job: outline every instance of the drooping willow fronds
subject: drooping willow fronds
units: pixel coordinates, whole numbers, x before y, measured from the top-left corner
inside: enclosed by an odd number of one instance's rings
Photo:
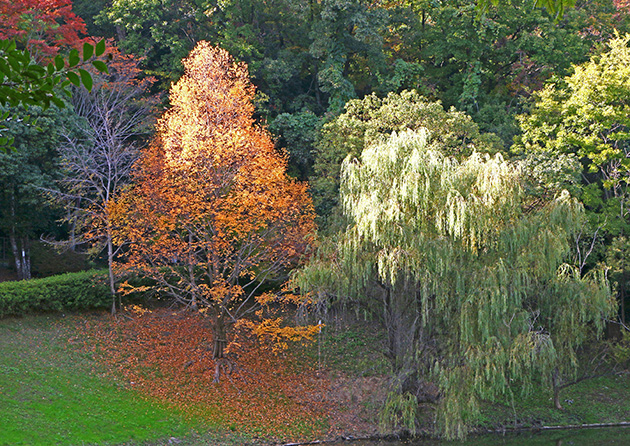
[[[438,421],[447,437],[461,437],[476,416],[479,399],[506,398],[516,385],[526,393],[537,376],[549,377],[554,368],[569,372],[575,368],[575,350],[585,340],[587,323],[594,320],[601,330],[601,319],[615,308],[604,276],[582,278],[565,264],[571,239],[583,219],[583,207],[566,192],[533,208],[529,202],[520,165],[506,160],[499,154],[493,156],[474,152],[459,161],[430,146],[425,130],[401,132],[365,148],[359,159],[347,158],[343,164],[341,199],[351,224],[337,242],[296,277],[304,288],[320,286],[370,306],[381,315],[390,336],[390,353],[400,370],[412,375],[422,362],[440,384],[442,395]],[[326,271],[326,278],[318,283],[317,272]],[[411,332],[413,340],[402,346]]]

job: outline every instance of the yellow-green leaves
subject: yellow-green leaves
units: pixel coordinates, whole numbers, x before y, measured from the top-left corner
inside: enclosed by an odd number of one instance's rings
[[[628,46],[630,39],[630,35],[623,37],[617,37],[608,43],[609,49],[589,62],[575,68],[575,72],[564,79],[562,83],[551,84],[535,95],[536,103],[530,115],[522,115],[520,119],[523,136],[519,139],[516,148],[522,151],[547,151],[556,154],[574,154],[587,161],[587,169],[591,172],[606,172],[605,176],[619,180],[627,176],[630,171],[630,148],[630,50]],[[608,183],[609,188],[614,187],[615,183]]]
[[[551,370],[570,373],[576,365],[576,350],[586,338],[588,322],[601,330],[601,319],[614,311],[607,282],[581,276],[579,268],[573,267],[574,275],[558,274],[559,269],[569,258],[569,249],[585,218],[582,206],[564,190],[554,197],[536,197],[521,163],[507,160],[502,156],[473,152],[467,156],[449,156],[432,143],[426,130],[404,131],[373,139],[356,159],[348,155],[341,168],[341,200],[349,222],[347,230],[296,278],[308,290],[326,290],[371,308],[386,327],[391,345],[389,352],[397,379],[434,379],[440,383],[438,426],[448,438],[464,436],[477,417],[480,400],[501,400],[520,390],[527,393],[541,373],[548,377]],[[392,403],[385,409],[392,422],[401,423],[410,406]]]

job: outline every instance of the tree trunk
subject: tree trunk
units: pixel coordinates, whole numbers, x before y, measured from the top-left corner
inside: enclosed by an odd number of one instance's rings
[[[30,247],[30,242],[28,237],[22,237],[21,240],[22,249],[21,250],[23,269],[23,279],[28,280],[32,278],[31,266]]]
[[[215,372],[213,382],[217,383],[220,381],[221,367],[227,364],[228,362],[224,356],[224,351],[227,344],[226,330],[224,316],[221,311],[217,317],[213,329],[213,340],[214,344],[213,349],[213,358],[215,362]]]
[[[114,255],[113,244],[112,239],[111,228],[108,227],[107,232],[107,242],[108,264],[108,273],[109,277],[110,291],[112,295],[112,303],[111,314],[114,315],[116,314],[116,294],[115,279],[113,271],[113,261]]]
[[[78,244],[77,237],[77,220],[76,211],[71,210],[69,206],[66,213],[66,220],[70,225],[70,232],[69,236],[70,244],[70,250],[76,253]],[[81,203],[81,198],[77,198],[75,203],[76,209],[80,209]]]
[[[559,372],[557,368],[553,370],[552,377],[553,395],[554,401],[554,405],[556,409],[561,410],[563,409],[560,403],[560,399],[559,392],[560,394],[559,376]]]
[[[192,231],[188,230],[188,266],[189,280],[192,287],[192,295],[190,305],[193,310],[198,310],[197,295],[197,289],[194,268],[197,262],[195,261],[193,249],[193,236]]]
[[[27,280],[31,278],[30,254],[28,237],[24,236],[18,238],[16,231],[16,226],[14,222],[11,226],[11,230],[9,235],[9,239],[15,263],[17,275],[19,280]],[[15,194],[11,193],[10,215],[15,223],[16,212],[15,203]]]
[[[621,321],[624,326],[626,325],[625,310],[625,280],[622,280],[623,283],[621,284],[620,289],[620,300],[621,306],[620,310],[621,314]],[[625,274],[623,274],[621,278],[625,279]]]
[[[26,280],[31,279],[31,267],[30,256],[29,241],[27,237],[17,237],[15,233],[15,228],[12,228],[9,239],[15,263],[17,275],[19,280]]]

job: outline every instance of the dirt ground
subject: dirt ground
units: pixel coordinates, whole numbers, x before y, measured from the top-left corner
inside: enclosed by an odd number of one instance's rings
[[[17,276],[16,273],[6,268],[0,267],[0,282],[8,281],[17,280]]]

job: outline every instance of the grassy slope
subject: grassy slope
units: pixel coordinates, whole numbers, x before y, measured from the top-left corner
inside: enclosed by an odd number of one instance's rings
[[[23,444],[34,445],[43,444],[118,444],[131,441],[140,442],[166,437],[176,437],[188,434],[194,425],[177,414],[167,411],[159,406],[139,397],[133,392],[122,388],[116,383],[98,376],[98,372],[91,372],[95,364],[88,355],[82,354],[67,344],[67,337],[62,335],[63,324],[59,324],[59,318],[51,316],[32,316],[23,318],[0,320],[0,431],[0,444],[12,445]]]
[[[630,375],[626,374],[618,376],[609,376],[586,380],[565,389],[561,392],[562,411],[553,407],[552,396],[550,389],[545,389],[524,398],[515,397],[514,405],[502,405],[498,404],[487,407],[484,411],[483,427],[491,429],[500,429],[501,426],[509,427],[524,427],[591,424],[598,423],[613,423],[630,421]]]
[[[127,444],[132,445],[166,444],[172,436],[182,445],[240,445],[253,442],[263,442],[278,435],[285,438],[301,438],[315,436],[324,428],[320,419],[295,410],[296,398],[277,389],[258,385],[250,380],[253,390],[242,387],[237,373],[217,386],[211,385],[212,374],[206,371],[194,374],[195,365],[188,368],[168,363],[164,367],[174,367],[176,380],[154,361],[145,363],[142,358],[151,355],[157,357],[162,345],[148,345],[148,352],[133,344],[132,339],[145,343],[132,331],[125,331],[125,323],[116,323],[105,314],[65,317],[45,315],[0,319],[0,445],[98,444],[103,445]],[[164,321],[161,328],[166,339],[176,338],[174,320]],[[114,362],[103,362],[103,356],[97,353],[103,346],[122,352],[113,356]],[[167,344],[168,349],[177,357],[178,344]],[[196,385],[181,387],[187,379],[197,379]],[[164,395],[156,395],[150,391],[158,389],[166,385]],[[233,417],[234,405],[243,408],[239,416]],[[92,332],[84,330],[87,322],[96,328]],[[132,346],[122,344],[125,332]],[[273,365],[267,372],[275,375],[279,370]],[[85,345],[100,345],[93,352]],[[155,389],[145,385],[155,380]],[[301,375],[288,370],[289,377]],[[176,397],[185,390],[189,394]],[[149,379],[141,382],[142,374]],[[269,418],[270,424],[260,423]],[[128,353],[136,348],[137,354]]]
[[[170,437],[176,437],[184,445],[219,444],[242,444],[252,440],[252,432],[244,435],[238,425],[229,420],[220,421],[187,416],[159,404],[111,378],[90,355],[68,341],[72,328],[64,318],[43,315],[0,321],[0,444],[165,444]],[[351,326],[325,327],[320,338],[321,350],[316,344],[307,348],[312,364],[321,363],[321,372],[332,380],[333,386],[321,397],[329,399],[337,412],[331,414],[329,436],[368,433],[377,420],[377,411],[387,385],[387,365],[378,352],[382,343],[382,336],[368,324]],[[630,375],[587,380],[562,392],[564,411],[553,409],[550,393],[543,391],[524,399],[516,398],[513,406],[496,404],[485,409],[484,427],[492,429],[516,424],[520,426],[630,421]]]

